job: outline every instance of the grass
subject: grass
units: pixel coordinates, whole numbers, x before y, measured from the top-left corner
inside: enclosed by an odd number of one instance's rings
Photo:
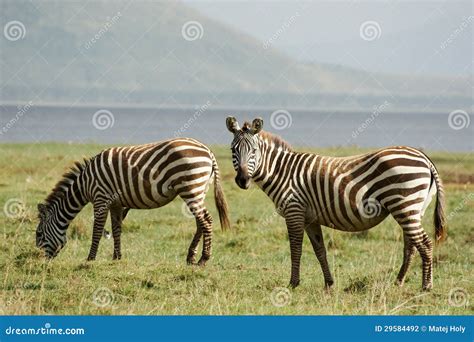
[[[406,285],[401,288],[393,284],[401,263],[402,247],[401,230],[390,217],[366,234],[351,234],[324,228],[329,262],[336,284],[330,294],[323,290],[322,271],[305,236],[300,285],[296,290],[286,290],[290,268],[289,244],[283,219],[276,215],[272,202],[254,185],[249,191],[240,190],[235,184],[228,147],[213,147],[222,172],[224,188],[231,210],[233,231],[222,232],[216,224],[213,245],[213,257],[206,267],[187,266],[185,262],[187,249],[195,229],[194,220],[183,215],[179,198],[163,208],[153,210],[131,211],[124,224],[122,261],[112,261],[112,240],[102,239],[96,262],[86,262],[92,231],[92,213],[90,204],[81,212],[69,228],[67,245],[57,258],[50,262],[45,261],[35,247],[34,234],[37,222],[36,204],[44,199],[61,176],[75,160],[98,153],[104,146],[85,144],[1,144],[0,149],[0,203],[2,207],[16,199],[24,203],[24,210],[9,218],[2,211],[0,218],[0,314],[24,314],[192,314],[280,314],[284,315],[335,314],[345,315],[364,314],[473,314],[473,303],[463,301],[461,297],[473,293],[472,257],[473,231],[474,156],[466,154],[429,153],[439,169],[447,189],[449,236],[446,242],[435,249],[434,288],[431,292],[421,292],[421,266],[418,254],[409,271]],[[313,150],[326,155],[349,155],[364,151],[356,148]],[[432,204],[424,226],[433,237]],[[211,190],[207,200],[209,210],[218,222]],[[458,287],[458,296],[449,296]]]

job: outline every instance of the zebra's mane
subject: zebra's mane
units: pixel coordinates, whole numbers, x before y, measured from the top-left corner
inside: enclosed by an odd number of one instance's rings
[[[273,143],[277,147],[281,147],[286,150],[291,151],[293,151],[293,149],[289,143],[284,140],[279,136],[274,134],[267,131],[262,130],[259,134],[263,139]]]
[[[61,180],[57,183],[48,196],[45,200],[46,205],[50,205],[56,200],[61,198],[65,196],[66,190],[79,176],[82,172],[89,164],[91,162],[92,158],[90,159],[84,159],[83,162],[77,161],[74,162],[74,166],[72,166],[68,172],[64,173]]]

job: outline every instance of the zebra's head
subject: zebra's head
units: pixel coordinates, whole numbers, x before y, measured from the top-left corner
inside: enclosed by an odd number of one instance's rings
[[[39,248],[44,250],[46,257],[50,258],[54,258],[65,245],[67,241],[66,234],[66,227],[60,224],[53,214],[51,208],[44,204],[38,204],[39,218],[40,221],[36,230],[36,246]]]
[[[260,164],[261,154],[258,134],[262,129],[263,125],[263,121],[260,117],[253,120],[252,124],[245,122],[241,129],[237,121],[234,117],[229,117],[226,120],[227,129],[235,136],[231,144],[233,165],[237,174],[234,180],[238,186],[243,189],[248,189],[252,177]]]

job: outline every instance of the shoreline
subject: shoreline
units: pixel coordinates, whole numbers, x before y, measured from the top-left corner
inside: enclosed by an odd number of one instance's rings
[[[194,111],[204,104],[184,104],[180,105],[172,104],[166,104],[110,103],[79,103],[55,102],[48,102],[34,103],[30,107],[45,108],[66,108],[70,109],[75,108],[81,109],[92,108],[125,109],[162,110],[187,110]],[[211,104],[207,110],[249,111],[267,111],[271,112],[276,110],[283,109],[290,111],[307,113],[314,112],[335,112],[356,114],[363,113],[367,113],[367,111],[373,111],[377,104],[375,104],[371,107],[358,107],[354,108],[346,107],[301,107],[291,106],[287,107],[279,106],[274,107],[268,106],[261,106],[217,105]],[[423,110],[407,107],[409,108],[394,108],[386,111],[384,114],[392,115],[397,114],[413,114],[448,115],[454,108],[441,108],[437,110]],[[30,104],[31,101],[20,102],[16,101],[0,101],[0,107],[21,107]]]

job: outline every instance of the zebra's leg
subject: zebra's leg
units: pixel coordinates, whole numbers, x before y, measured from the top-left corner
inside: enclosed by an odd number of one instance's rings
[[[422,286],[423,290],[430,290],[432,287],[432,256],[433,246],[431,241],[421,225],[421,216],[415,219],[403,220],[400,224],[403,229],[404,235],[406,235],[411,248],[416,248],[421,256],[422,262]],[[395,217],[398,221],[400,217]],[[402,269],[403,271],[403,264]]]
[[[286,215],[285,219],[286,221],[289,239],[290,243],[291,265],[291,272],[290,285],[293,289],[298,286],[300,282],[300,263],[302,252],[302,245],[304,234],[304,214],[300,212],[293,212],[290,210]]]
[[[211,255],[212,239],[212,218],[207,210],[204,205],[204,202],[200,199],[197,203],[194,198],[183,198],[187,205],[190,211],[194,215],[196,222],[196,232],[190,245],[188,250],[187,261],[188,264],[193,264],[195,261],[195,257],[197,253],[197,247],[202,236],[204,236],[203,241],[203,248],[202,255],[198,263],[200,265],[204,265],[209,259]]]
[[[111,215],[111,219],[112,231],[114,242],[114,247],[113,260],[121,260],[121,230],[122,222],[124,215],[123,213],[124,209],[122,206],[115,206],[110,209]]]
[[[201,227],[202,232],[203,236],[203,245],[202,254],[200,259],[197,265],[204,266],[211,256],[212,248],[212,224],[213,220],[206,208],[203,208],[202,214],[196,217],[197,225]]]
[[[195,257],[197,253],[197,247],[202,236],[202,228],[197,219],[196,217],[196,223],[197,229],[196,227],[196,232],[190,245],[188,251],[187,259],[186,260],[189,265],[194,264],[195,262]]]
[[[190,212],[194,215],[196,222],[196,232],[189,247],[186,262],[190,265],[195,263],[195,259],[197,252],[197,247],[202,236],[202,225],[198,219],[198,214],[199,206],[194,202],[190,199],[183,198],[183,199],[188,207]]]
[[[403,262],[398,275],[397,277],[397,281],[398,285],[402,286],[403,285],[405,280],[406,274],[411,263],[416,250],[416,248],[411,242],[409,237],[405,234],[404,235],[404,247]]]
[[[423,290],[428,290],[432,289],[433,285],[432,281],[433,259],[433,245],[431,240],[427,234],[423,231],[423,239],[421,243],[416,246],[422,258],[423,272]]]
[[[334,283],[329,267],[326,254],[326,249],[324,243],[322,231],[320,225],[316,223],[309,223],[305,225],[305,229],[311,243],[316,256],[321,266],[324,278],[325,284],[326,289],[329,289]]]
[[[103,233],[106,220],[107,219],[108,211],[107,205],[102,203],[98,204],[94,203],[94,225],[93,229],[92,242],[88,258],[86,259],[89,261],[95,260],[98,249],[99,243]]]

